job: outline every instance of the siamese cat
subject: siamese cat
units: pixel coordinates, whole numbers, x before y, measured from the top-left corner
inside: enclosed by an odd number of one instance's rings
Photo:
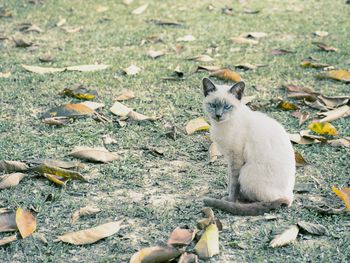
[[[215,85],[209,78],[203,78],[204,107],[210,119],[211,124],[210,133],[212,141],[216,143],[219,150],[224,156],[228,163],[228,196],[222,199],[204,198],[205,205],[217,208],[231,213],[235,215],[259,215],[284,205],[290,206],[293,201],[293,191],[295,180],[295,162],[294,151],[288,136],[283,127],[275,120],[262,113],[253,111],[241,102],[245,86],[244,82],[239,82],[231,86],[221,85]]]

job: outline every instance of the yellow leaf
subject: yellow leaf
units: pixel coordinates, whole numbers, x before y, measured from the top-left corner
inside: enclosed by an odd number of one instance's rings
[[[16,224],[23,239],[31,235],[36,229],[36,220],[35,218],[30,211],[23,210],[22,208],[18,208],[16,211]]]
[[[311,61],[305,60],[307,61],[302,61],[300,64],[301,67],[306,68],[326,68],[331,66],[329,64],[319,63],[315,63]]]
[[[296,225],[292,225],[292,226],[279,235],[278,235],[270,242],[270,246],[274,248],[284,246],[291,243],[291,242],[295,241],[299,232],[299,227]]]
[[[62,177],[52,174],[44,173],[43,173],[43,176],[52,182],[60,186],[65,186],[66,182],[70,179]]]
[[[204,119],[200,117],[200,118],[195,119],[188,122],[186,126],[186,131],[188,135],[192,134],[197,131],[208,131],[210,126]]]
[[[295,157],[296,165],[297,167],[301,167],[306,165],[308,164],[301,154],[302,153],[300,153],[296,151],[295,152]]]
[[[332,190],[344,203],[348,211],[350,212],[350,187],[341,189],[339,189],[334,186],[333,185]]]
[[[7,174],[0,176],[0,190],[3,189],[14,186],[18,185],[21,180],[22,180],[25,175],[26,174],[20,173],[13,173],[11,174]]]
[[[299,108],[298,106],[294,104],[287,101],[282,101],[278,104],[278,108],[280,108],[286,110],[298,110]]]
[[[169,262],[170,260],[175,258],[179,256],[182,252],[178,250],[173,247],[162,247],[156,246],[158,247],[151,247],[145,248],[134,254],[130,260],[130,263],[158,263]]]
[[[233,71],[229,69],[220,69],[222,70],[215,71],[208,76],[211,76],[216,77],[220,79],[232,81],[234,82],[238,82],[242,80],[241,76],[236,72]]]
[[[120,230],[121,224],[124,220],[121,220],[117,221],[111,222],[104,224],[103,224],[93,228],[67,233],[58,237],[58,239],[66,243],[68,243],[76,245],[82,245],[95,243],[97,241],[103,238],[108,237],[116,233]]]
[[[90,108],[84,105],[85,104],[67,104],[53,108],[42,115],[43,119],[47,118],[56,117],[65,117],[76,118],[78,117],[91,115],[94,111]]]
[[[65,180],[72,179],[73,179],[85,181],[87,180],[83,177],[83,175],[78,172],[74,171],[72,171],[58,167],[48,165],[48,164],[43,163],[43,164],[31,168],[31,170],[37,172],[42,175],[47,174],[56,176],[56,179],[62,180],[62,178],[65,178]],[[49,178],[47,179],[52,179],[50,178]]]
[[[312,131],[313,131],[318,134],[329,135],[336,135],[338,134],[336,129],[333,125],[328,122],[313,122],[307,127]]]
[[[315,76],[321,79],[331,79],[339,81],[342,81],[346,83],[350,83],[350,71],[344,70],[329,70],[331,71],[324,72]]]
[[[97,92],[94,90],[90,90],[84,87],[79,87],[75,89],[73,89],[65,88],[60,94],[68,96],[73,97],[80,99],[92,100],[93,99],[97,96]]]
[[[211,257],[217,254],[219,254],[219,233],[216,224],[212,224],[208,226],[198,242],[194,248],[198,257],[202,259],[206,259]]]

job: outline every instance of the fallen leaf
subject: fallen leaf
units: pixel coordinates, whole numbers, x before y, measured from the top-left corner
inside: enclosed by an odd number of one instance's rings
[[[212,72],[217,71],[221,69],[221,67],[217,66],[209,66],[199,65],[196,70],[196,72],[201,71],[207,71]]]
[[[210,146],[209,149],[209,163],[211,163],[215,162],[218,158],[218,157],[222,156],[222,154],[218,149],[217,144],[213,142]]]
[[[289,99],[304,100],[310,102],[315,102],[317,100],[317,96],[309,93],[301,92],[288,92],[287,96]]]
[[[134,91],[128,90],[124,90],[121,94],[116,97],[117,102],[118,101],[122,101],[129,100],[133,98],[135,98],[135,94]]]
[[[246,14],[256,14],[260,13],[260,10],[255,10],[248,8],[244,8],[243,12]]]
[[[317,235],[323,235],[327,234],[327,229],[323,225],[317,224],[312,223],[303,221],[300,221],[296,224],[299,226],[300,230],[304,230],[306,232],[310,234]]]
[[[58,22],[56,24],[57,27],[60,27],[64,25],[65,23],[66,25],[66,20],[67,19],[60,17]]]
[[[6,211],[8,210],[2,210],[4,211],[0,211],[0,233],[3,232],[9,232],[16,231],[17,229],[16,220],[16,216],[14,212]]]
[[[85,101],[78,104],[81,104],[89,108],[93,111],[97,110],[97,109],[105,107],[105,104],[96,102],[89,101]]]
[[[76,168],[84,166],[79,162],[75,161],[66,161],[51,159],[42,159],[44,160],[38,159],[40,160],[37,160],[27,161],[32,164],[41,165],[52,167],[57,167],[65,169]]]
[[[88,107],[83,104],[67,104],[53,108],[50,110],[42,114],[41,118],[46,119],[44,118],[57,117],[62,117],[77,118],[85,116],[89,116],[93,114],[94,111]]]
[[[302,137],[307,139],[318,140],[319,142],[323,142],[323,143],[327,142],[327,138],[323,137],[325,136],[310,134],[310,130],[303,130],[298,133],[302,136]]]
[[[132,0],[123,0],[123,4],[128,5],[129,5],[134,1]]]
[[[82,216],[91,215],[93,215],[99,213],[101,211],[98,207],[92,206],[85,206],[73,212],[71,219],[71,224],[75,224]]]
[[[350,137],[345,137],[347,138],[342,138],[334,140],[330,140],[328,141],[331,146],[336,147],[343,147],[350,148]]]
[[[49,125],[53,125],[60,126],[65,125],[71,122],[71,119],[67,117],[51,117],[49,118],[45,118],[41,121],[44,123]]]
[[[200,239],[194,248],[195,251],[199,258],[203,259],[207,259],[217,254],[219,254],[219,233],[216,224],[212,224],[207,227],[205,231],[202,235]]]
[[[321,142],[315,139],[306,138],[302,136],[299,134],[288,134],[289,136],[290,141],[291,141],[298,144],[305,145],[316,143],[317,143]]]
[[[259,66],[248,63],[241,63],[243,64],[239,64],[235,65],[235,68],[245,70],[254,70]]]
[[[145,5],[142,5],[135,9],[131,12],[133,15],[139,15],[145,12],[145,11],[148,7],[148,4],[143,4]]]
[[[96,10],[98,13],[102,13],[108,11],[109,9],[109,7],[105,6],[97,6]]]
[[[109,135],[103,135],[102,137],[103,143],[104,145],[117,144],[117,140],[113,138]]]
[[[327,68],[331,66],[330,64],[320,63],[315,63],[311,61],[307,60],[305,60],[301,62],[300,65],[303,68],[313,68],[322,69]]]
[[[135,65],[132,65],[128,67],[123,69],[124,73],[127,75],[135,75],[139,73],[141,69]]]
[[[307,127],[311,130],[318,134],[325,135],[337,135],[338,133],[336,129],[333,125],[328,122],[321,122],[323,123],[317,122],[313,122]]]
[[[320,37],[325,37],[329,35],[329,33],[325,31],[317,31],[313,32],[314,35]]]
[[[199,55],[195,57],[187,59],[190,60],[191,60],[199,62],[210,62],[214,60],[214,59],[209,56],[204,54],[205,55]]]
[[[311,88],[309,87],[299,86],[291,84],[285,84],[287,85],[283,85],[282,88],[284,88],[288,93],[295,92],[303,92],[313,94],[319,95],[320,94],[316,92]]]
[[[229,69],[220,69],[220,70],[212,72],[209,76],[211,76],[216,77],[220,79],[227,80],[234,82],[238,82],[242,80],[241,76],[236,72],[233,71]]]
[[[198,257],[197,255],[185,252],[185,253],[182,254],[178,261],[178,263],[197,263],[198,261]]]
[[[185,35],[185,36],[177,38],[176,41],[177,42],[190,42],[195,41],[195,37],[191,35]]]
[[[327,107],[327,108],[332,109],[337,108],[344,105],[348,104],[350,101],[350,96],[326,96],[321,94],[317,97],[319,101]]]
[[[240,36],[242,37],[249,38],[258,39],[262,38],[267,37],[268,34],[263,32],[247,32],[249,33],[245,33]]]
[[[67,33],[72,33],[70,34],[80,32],[83,28],[84,27],[78,26],[73,27],[71,26],[66,26],[61,28]],[[89,70],[84,70],[87,71],[91,71]]]
[[[292,111],[292,116],[298,119],[299,121],[299,126],[300,126],[308,120],[310,116],[310,113],[303,112],[297,111],[293,112]]]
[[[1,240],[0,238],[0,246],[2,246],[8,244],[17,240],[17,236],[16,234],[11,236],[10,236],[2,238]]]
[[[221,10],[223,14],[232,16],[233,14],[233,8],[225,6],[225,7],[221,9]]]
[[[313,42],[311,43],[315,45],[319,48],[324,51],[330,52],[334,52],[338,51],[338,49],[334,47],[328,45],[321,42]]]
[[[117,102],[114,103],[110,109],[110,111],[114,114],[118,116],[124,117],[128,115],[132,110],[132,109],[117,101]]]
[[[345,105],[338,108],[330,111],[318,113],[318,115],[319,115],[326,116],[318,121],[320,122],[330,122],[336,120],[340,118],[345,118],[349,116],[350,116],[350,106],[346,105]]]
[[[48,63],[46,62],[51,62],[55,59],[49,54],[45,54],[39,57],[39,61],[41,62]]]
[[[181,71],[180,66],[177,66],[170,76],[170,77],[161,78],[164,80],[182,80],[186,79],[184,77],[184,73]]]
[[[66,68],[57,68],[47,67],[31,66],[22,64],[22,67],[26,70],[30,72],[41,74],[52,73],[58,72],[62,72],[66,70]]]
[[[66,88],[61,92],[58,94],[63,95],[73,97],[80,99],[90,100],[94,99],[97,95],[97,94],[96,90],[91,90],[81,86],[75,89]]]
[[[30,23],[23,23],[19,25],[19,30],[26,33],[31,32],[35,32],[40,33],[44,32],[41,28],[34,24]]]
[[[0,72],[0,78],[9,78],[11,76],[11,72],[9,71],[7,72]]]
[[[106,163],[114,161],[118,159],[119,159],[119,157],[116,153],[110,152],[105,148],[103,147],[94,147],[96,148],[76,146],[71,152],[69,155],[78,158],[85,160],[96,162]]]
[[[22,173],[10,173],[12,174],[8,174],[2,175],[0,177],[0,190],[3,189],[15,186],[19,184],[19,183],[26,175]]]
[[[59,185],[64,185],[67,180],[76,180],[87,181],[83,176],[81,173],[58,167],[54,166],[50,166],[52,165],[46,163],[42,163],[42,164],[36,166],[32,168],[30,170],[38,173],[44,176],[48,179]]]
[[[188,135],[192,134],[198,131],[208,131],[210,126],[204,119],[200,117],[201,118],[197,118],[188,122],[186,126],[186,131]]]
[[[283,49],[273,49],[269,52],[273,55],[282,55],[289,54],[293,54],[296,52],[292,51],[291,51]]]
[[[149,57],[155,59],[165,55],[166,54],[162,51],[149,50],[147,54]]]
[[[1,161],[0,162],[0,171],[9,172],[20,172],[28,170],[29,167],[24,163],[23,162],[15,161],[11,161],[3,160]]]
[[[298,110],[299,108],[298,106],[294,104],[287,101],[281,101],[278,105],[277,107],[284,110]]]
[[[342,200],[346,207],[349,212],[350,212],[350,187],[346,188],[338,189],[337,187],[333,186],[332,189],[333,192]]]
[[[92,65],[84,65],[70,66],[66,67],[66,70],[68,71],[72,71],[89,72],[98,71],[106,69],[111,66],[103,64],[94,64]]]
[[[233,43],[237,44],[241,44],[256,45],[259,43],[258,41],[253,39],[241,37],[231,37],[231,39],[230,39]]]
[[[308,164],[303,157],[300,152],[295,151],[295,156],[296,166],[298,167],[302,167],[308,165]]]
[[[166,247],[162,247],[156,246],[158,247],[151,247],[145,248],[136,253],[131,257],[130,262],[131,263],[159,263],[168,262],[173,259],[179,256],[182,252],[170,246]]]
[[[189,229],[181,229],[180,227],[176,227],[178,228],[174,229],[170,236],[170,237],[167,242],[168,245],[177,246],[186,246],[190,244],[194,238],[196,233],[196,231]]]
[[[12,11],[8,9],[4,8],[6,7],[1,6],[0,9],[0,18],[2,17],[7,18],[12,17]]]
[[[28,47],[33,45],[33,43],[27,40],[20,38],[13,37],[13,41],[15,42],[15,46],[18,47],[19,47],[23,48]]]
[[[289,227],[289,228],[279,235],[278,235],[270,242],[270,246],[274,248],[277,247],[279,247],[287,245],[295,241],[299,232],[299,228],[297,225],[293,225]]]
[[[123,220],[118,220],[120,221],[116,221],[103,224],[96,227],[78,231],[77,232],[73,232],[67,233],[58,237],[58,239],[62,241],[63,242],[72,244],[77,245],[81,245],[90,244],[94,243],[103,238],[105,238],[115,234],[119,231]]]
[[[179,22],[172,21],[168,21],[153,19],[149,19],[151,20],[147,20],[147,22],[150,22],[160,26],[175,26],[179,27],[184,25],[183,24]]]
[[[31,235],[36,229],[36,220],[32,213],[30,211],[24,210],[21,208],[17,208],[16,213],[16,224],[19,231],[23,239]]]
[[[328,108],[316,98],[316,101],[311,102],[313,101],[304,100],[304,103],[308,106],[312,108],[317,109],[323,111],[328,111]]]
[[[339,209],[327,206],[328,205],[319,206],[305,205],[307,206],[303,206],[307,209],[309,209],[319,213],[323,215],[336,215],[343,214],[345,210],[344,208]]]

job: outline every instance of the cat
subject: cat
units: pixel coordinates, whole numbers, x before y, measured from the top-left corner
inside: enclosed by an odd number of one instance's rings
[[[239,82],[232,85],[216,85],[208,78],[203,78],[204,108],[208,115],[211,123],[210,134],[212,141],[217,144],[219,150],[224,156],[228,163],[228,174],[229,178],[228,191],[228,196],[222,199],[204,198],[205,205],[220,209],[236,215],[259,215],[285,205],[290,206],[293,201],[293,191],[295,180],[295,162],[294,151],[286,131],[277,121],[260,112],[253,111],[241,102],[245,86],[244,82]],[[241,203],[242,200],[251,203]]]

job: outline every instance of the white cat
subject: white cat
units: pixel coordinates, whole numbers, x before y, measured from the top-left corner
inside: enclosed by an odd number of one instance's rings
[[[209,206],[215,207],[237,215],[257,215],[279,207],[284,204],[290,206],[293,201],[293,191],[295,180],[295,158],[293,149],[287,133],[281,125],[275,120],[262,113],[253,111],[241,102],[245,84],[241,81],[232,86],[216,85],[207,78],[203,78],[203,88],[205,96],[204,105],[211,121],[210,133],[212,141],[216,143],[219,149],[228,162],[228,174],[229,178],[228,195],[224,200],[205,198],[204,203]],[[239,203],[237,199],[243,199],[254,203]]]

